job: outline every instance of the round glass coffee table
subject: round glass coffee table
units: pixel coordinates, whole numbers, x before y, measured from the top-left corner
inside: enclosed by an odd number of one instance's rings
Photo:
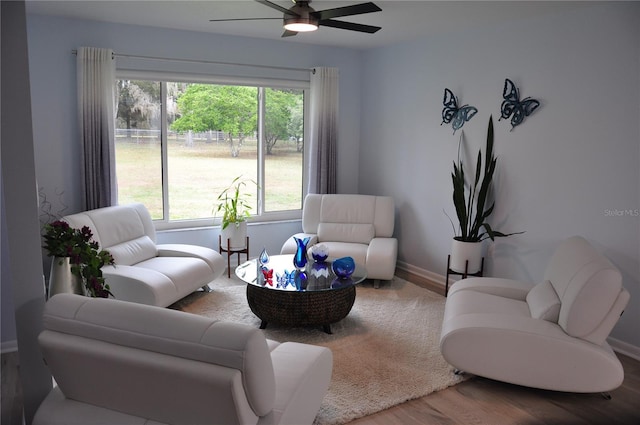
[[[258,259],[252,259],[238,266],[235,271],[236,275],[247,284],[247,301],[253,313],[262,320],[260,328],[265,329],[268,323],[276,323],[289,326],[322,326],[325,332],[331,333],[331,325],[343,319],[350,312],[356,297],[356,285],[366,279],[366,270],[357,264],[353,274],[347,279],[338,278],[332,270],[330,259],[323,263],[309,262],[303,272],[298,271],[293,264],[293,255],[275,255],[269,257],[269,261],[262,265]]]

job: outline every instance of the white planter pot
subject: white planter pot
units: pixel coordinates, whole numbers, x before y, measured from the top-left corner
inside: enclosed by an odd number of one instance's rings
[[[48,296],[49,298],[59,293],[67,293],[84,295],[84,286],[82,283],[82,279],[71,272],[70,257],[54,257],[51,264],[51,270],[50,274]]]
[[[477,273],[481,270],[482,254],[482,242],[465,242],[453,239],[450,260],[449,268],[453,271],[464,274],[466,262],[468,261],[468,265],[465,271],[469,274]]]
[[[247,222],[241,222],[237,227],[234,223],[230,224],[226,228],[221,231],[222,246],[226,247],[227,241],[229,239],[230,249],[235,250],[244,249],[246,246],[247,226]]]

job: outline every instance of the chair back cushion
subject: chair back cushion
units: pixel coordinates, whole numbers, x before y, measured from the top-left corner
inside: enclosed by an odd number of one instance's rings
[[[605,322],[611,322],[609,315],[616,315],[613,325],[621,312],[615,312],[614,306],[619,304],[619,298],[623,293],[621,273],[604,257],[600,254],[582,237],[575,236],[562,242],[555,252],[545,273],[545,280],[550,281],[561,302],[558,323],[569,335],[589,340],[598,343],[606,337],[602,332],[592,335]]]
[[[248,326],[223,322],[174,310],[109,299],[97,299],[68,294],[57,294],[47,302],[43,318],[44,330],[39,337],[44,357],[61,390],[68,398],[168,423],[204,423],[215,417],[222,422],[255,423],[258,416],[266,415],[272,410],[275,402],[275,379],[269,348],[261,330]],[[174,408],[177,398],[181,404],[181,409]]]
[[[343,242],[354,243],[369,244],[375,235],[375,230],[373,224],[345,223],[327,223],[321,222],[318,227],[318,242]]]
[[[395,213],[395,206],[393,198],[388,196],[361,195],[355,194],[308,194],[305,199],[303,211],[302,227],[304,233],[318,234],[319,240],[353,242],[368,244],[374,238],[388,238],[393,237]]]
[[[79,228],[86,225],[92,230],[94,240],[104,249],[108,250],[114,258],[116,264],[123,265],[133,265],[157,256],[157,248],[155,242],[155,230],[149,212],[143,204],[137,203],[127,205],[107,207],[88,211],[64,217],[63,220],[67,221],[72,227]]]

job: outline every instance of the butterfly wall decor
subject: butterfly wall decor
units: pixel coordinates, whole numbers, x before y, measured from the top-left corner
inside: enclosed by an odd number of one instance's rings
[[[443,102],[444,107],[442,111],[442,120],[441,125],[444,123],[450,124],[451,122],[454,133],[463,126],[465,122],[469,121],[478,111],[475,107],[467,105],[458,106],[458,99],[449,88],[445,88]]]
[[[523,122],[525,118],[533,113],[540,105],[539,101],[530,97],[520,100],[519,90],[511,80],[507,78],[504,85],[503,92],[503,101],[501,107],[501,116],[499,120],[511,118],[512,131],[515,127]]]

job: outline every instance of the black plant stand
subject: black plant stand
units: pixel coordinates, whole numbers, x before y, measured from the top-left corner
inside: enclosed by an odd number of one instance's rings
[[[479,271],[474,273],[468,273],[468,260],[466,260],[465,265],[465,272],[457,272],[450,269],[450,255],[448,255],[447,268],[446,279],[445,296],[449,295],[448,294],[449,284],[449,275],[458,275],[462,276],[462,279],[466,278],[470,276],[477,277],[483,277],[484,261],[484,257],[482,257],[481,263],[481,267]]]

